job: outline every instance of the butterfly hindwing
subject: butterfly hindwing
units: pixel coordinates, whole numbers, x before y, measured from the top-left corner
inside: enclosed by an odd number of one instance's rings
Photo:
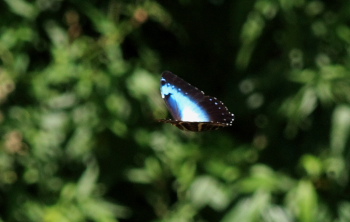
[[[207,96],[197,88],[188,83],[171,72],[166,71],[162,73],[161,84],[161,94],[174,120],[160,120],[163,122],[170,123],[183,130],[194,131],[203,131],[217,129],[222,127],[231,126],[234,119],[234,115],[230,113],[225,105],[214,97]]]
[[[172,120],[159,120],[160,122],[169,123],[177,127],[182,130],[189,131],[199,132],[203,131],[214,130],[227,126],[228,125],[224,124],[209,122],[188,122]]]

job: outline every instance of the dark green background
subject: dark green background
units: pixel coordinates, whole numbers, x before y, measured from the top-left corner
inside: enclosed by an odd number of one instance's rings
[[[344,222],[350,220],[349,156],[350,102],[350,1],[206,0],[150,1],[16,0],[4,0],[0,5],[0,221],[119,221],[123,222],[140,221],[195,221],[246,222],[255,221],[282,222],[287,221],[316,222],[331,221]],[[184,132],[168,124],[160,124],[155,120],[170,117],[159,92],[160,76],[165,69],[171,71],[205,92],[220,99],[236,117],[232,127],[211,132],[199,133]]]

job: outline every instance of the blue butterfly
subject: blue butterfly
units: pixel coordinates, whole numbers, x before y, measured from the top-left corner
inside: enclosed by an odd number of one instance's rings
[[[175,120],[158,120],[161,122],[169,123],[176,126],[182,130],[199,132],[202,131],[213,130],[224,127],[231,126],[234,119],[234,114],[230,113],[225,105],[214,97],[206,96],[204,92],[193,86],[174,74],[168,71],[162,72],[161,83],[161,95],[165,102],[167,107],[174,119]]]

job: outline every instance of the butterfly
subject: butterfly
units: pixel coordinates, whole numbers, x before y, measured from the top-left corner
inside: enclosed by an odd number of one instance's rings
[[[159,120],[160,122],[169,123],[177,127],[182,130],[198,132],[219,129],[219,128],[231,126],[234,119],[234,114],[230,113],[225,105],[220,101],[217,98],[205,95],[204,92],[193,86],[171,72],[166,71],[162,73],[160,92],[161,90],[161,95],[165,102],[167,107],[171,114],[174,120]]]

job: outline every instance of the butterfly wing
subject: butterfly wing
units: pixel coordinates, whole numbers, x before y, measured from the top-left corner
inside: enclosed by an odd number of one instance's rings
[[[161,85],[161,93],[164,100],[170,112],[175,120],[187,121],[196,122],[194,121],[203,122],[209,122],[210,118],[207,113],[205,109],[198,104],[204,99],[204,94],[199,90],[175,75],[170,72],[165,72],[162,74]]]
[[[159,120],[159,122],[169,123],[177,127],[182,130],[189,131],[199,132],[212,130],[216,130],[220,128],[227,127],[228,125],[220,123],[208,122],[189,122],[174,120],[166,120],[162,119],[164,120]]]
[[[230,113],[225,105],[214,97],[206,96],[204,92],[193,86],[171,72],[166,71],[162,73],[161,84],[161,94],[174,120],[164,120],[163,122],[171,123],[184,130],[197,131],[201,131],[215,129],[231,125],[234,119],[234,115]]]

